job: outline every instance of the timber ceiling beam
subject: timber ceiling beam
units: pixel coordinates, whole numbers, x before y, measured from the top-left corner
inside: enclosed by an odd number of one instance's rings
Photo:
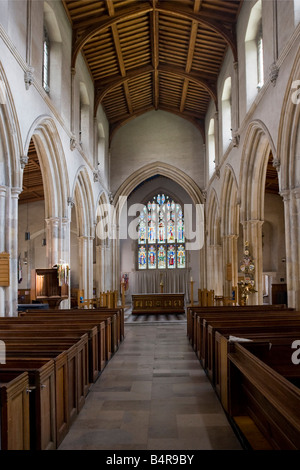
[[[95,115],[98,108],[105,96],[115,88],[116,88],[132,79],[140,77],[148,73],[155,73],[155,69],[151,66],[146,66],[127,73],[126,77],[119,77],[116,79],[107,78],[106,82],[106,86],[100,86],[95,83],[96,92],[95,109]],[[216,86],[210,82],[204,79],[196,77],[199,74],[189,74],[185,72],[178,68],[164,65],[159,65],[157,73],[165,73],[185,79],[190,81],[196,84],[205,89],[213,100],[217,109],[217,97]]]
[[[225,14],[220,15],[216,13],[210,13],[201,11],[199,12],[192,11],[188,8],[175,2],[165,2],[162,4],[145,2],[140,2],[133,7],[131,6],[118,11],[112,17],[108,15],[102,15],[100,19],[96,17],[94,19],[95,24],[93,24],[82,31],[83,24],[79,25],[81,30],[74,28],[73,33],[72,62],[71,67],[75,68],[77,56],[87,42],[97,34],[99,34],[106,29],[122,21],[127,21],[144,15],[150,12],[161,13],[174,17],[181,18],[188,20],[195,21],[211,29],[220,35],[231,49],[235,60],[237,60],[237,47],[235,35],[235,18]],[[223,25],[228,24],[227,28]]]

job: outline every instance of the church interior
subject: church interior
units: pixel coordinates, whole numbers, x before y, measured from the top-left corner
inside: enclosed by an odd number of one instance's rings
[[[0,450],[179,450],[300,450],[300,39],[300,0],[0,0]]]

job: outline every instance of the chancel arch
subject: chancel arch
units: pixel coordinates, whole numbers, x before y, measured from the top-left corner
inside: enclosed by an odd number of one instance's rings
[[[143,204],[149,199],[150,195],[155,196],[162,193],[174,195],[174,198],[184,204],[190,205],[193,217],[197,200],[200,205],[203,197],[200,190],[194,182],[187,176],[183,177],[182,173],[175,168],[173,172],[171,166],[163,164],[149,165],[136,172],[127,181],[127,185],[123,185],[117,192],[114,198],[115,204],[115,212],[117,215],[117,220],[121,220],[124,227],[124,222],[123,217],[127,215],[128,208],[131,208],[133,204]],[[153,274],[147,272],[143,273],[136,271],[137,240],[132,240],[125,234],[120,234],[121,240],[115,240],[114,244],[119,262],[119,269],[122,273],[122,266],[130,265],[130,271],[136,273],[131,276],[135,278],[135,285],[139,287],[145,277],[152,277],[151,283],[157,283],[159,288],[161,273],[157,270],[153,270]],[[176,282],[175,277],[181,278],[182,282],[186,284],[188,281],[190,273],[203,286],[206,278],[204,278],[202,262],[203,249],[198,249],[187,254],[187,267],[181,273],[184,271],[184,280],[182,280],[183,274],[178,273],[178,269],[175,274],[167,277]],[[128,256],[128,252],[131,259],[126,261],[124,257]],[[193,266],[189,265],[189,260],[193,260]]]

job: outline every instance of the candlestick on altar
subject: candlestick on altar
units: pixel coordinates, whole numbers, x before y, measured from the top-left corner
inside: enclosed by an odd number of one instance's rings
[[[160,293],[164,293],[163,292],[164,285],[162,280],[160,283]]]

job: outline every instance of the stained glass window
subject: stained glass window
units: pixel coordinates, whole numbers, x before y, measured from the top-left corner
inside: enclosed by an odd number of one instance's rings
[[[138,269],[175,269],[186,268],[186,260],[184,230],[184,215],[181,206],[166,194],[158,194],[148,201],[140,215],[138,231]]]

